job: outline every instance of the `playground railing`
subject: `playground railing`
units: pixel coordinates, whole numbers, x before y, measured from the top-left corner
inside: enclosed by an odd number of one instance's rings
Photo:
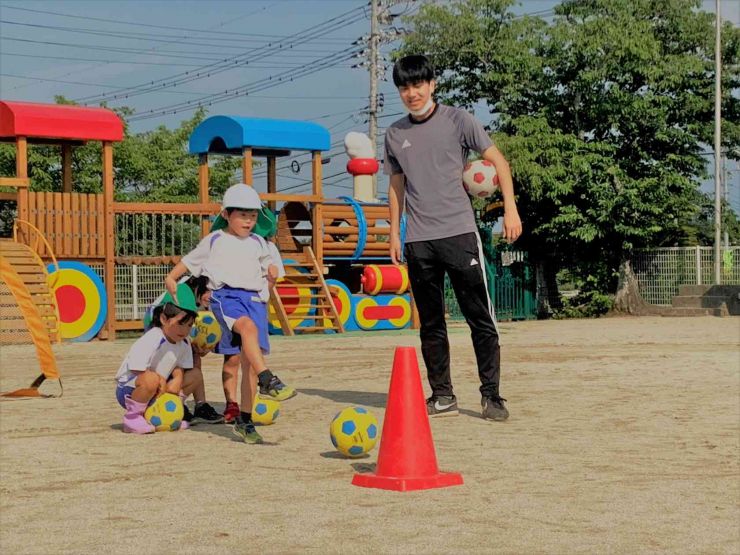
[[[179,256],[188,252],[198,244],[203,233],[208,231],[208,218],[218,210],[218,204],[173,204],[113,203],[116,262],[126,262],[126,258],[136,257],[155,258]]]
[[[49,287],[53,288],[59,276],[59,265],[52,248],[46,238],[40,230],[28,221],[16,219],[13,226],[13,241],[28,245],[33,252],[38,263],[46,275]],[[50,281],[46,265],[39,254],[42,249],[46,251],[46,257],[51,259],[51,264],[55,270]]]

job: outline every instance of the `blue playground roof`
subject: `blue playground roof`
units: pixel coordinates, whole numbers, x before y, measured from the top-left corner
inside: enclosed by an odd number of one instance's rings
[[[281,156],[289,154],[291,150],[316,151],[329,151],[331,141],[329,131],[324,127],[314,123],[302,121],[226,116],[210,116],[195,128],[189,139],[189,153],[194,154],[210,153],[233,154],[241,154],[244,147],[251,147],[255,155]]]

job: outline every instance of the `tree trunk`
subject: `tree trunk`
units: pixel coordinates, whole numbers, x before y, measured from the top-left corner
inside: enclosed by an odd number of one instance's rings
[[[624,260],[620,263],[618,288],[615,296],[614,311],[627,314],[636,315],[645,315],[651,312],[649,305],[644,300],[639,292],[638,281],[633,271],[629,260]]]
[[[537,306],[538,318],[543,319],[551,317],[555,311],[559,310],[562,306],[556,278],[556,270],[552,261],[539,261],[536,265]]]

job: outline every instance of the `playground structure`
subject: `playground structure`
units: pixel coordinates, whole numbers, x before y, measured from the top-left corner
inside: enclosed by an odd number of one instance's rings
[[[59,313],[55,297],[51,290],[54,284],[54,278],[50,278],[45,265],[37,254],[39,243],[46,241],[34,227],[21,220],[17,220],[14,227],[14,238],[17,237],[19,226],[23,226],[28,234],[33,234],[34,242],[32,247],[17,241],[3,242],[0,252],[0,346],[30,343],[34,343],[41,373],[29,387],[1,395],[15,397],[40,396],[38,388],[47,379],[59,379],[59,373],[50,344],[61,341],[59,326]],[[53,265],[58,264],[52,255]]]
[[[108,109],[0,101],[0,140],[16,145],[16,176],[0,178],[0,186],[13,189],[0,195],[1,200],[16,200],[18,221],[30,224],[19,228],[15,242],[30,245],[30,228],[45,240],[36,243],[34,252],[39,260],[85,265],[103,278],[104,287],[80,286],[86,306],[100,307],[100,338],[114,339],[117,331],[141,329],[144,309],[161,291],[162,280],[170,266],[210,231],[212,217],[220,211],[220,204],[209,198],[209,154],[242,156],[242,181],[254,187],[253,166],[254,158],[266,158],[267,191],[259,194],[273,212],[281,202],[276,241],[284,259],[287,275],[270,302],[275,332],[291,335],[295,333],[344,331],[347,322],[350,329],[393,329],[410,324],[412,302],[408,294],[394,293],[402,302],[380,294],[369,302],[361,292],[360,276],[365,263],[388,260],[388,204],[359,202],[349,198],[325,199],[322,192],[322,153],[330,148],[330,134],[325,128],[309,122],[225,116],[210,116],[192,131],[188,150],[198,157],[198,198],[196,203],[144,203],[115,201],[113,183],[113,144],[123,139],[123,123]],[[61,149],[62,191],[29,192],[28,144],[60,145]],[[102,194],[85,194],[74,191],[72,168],[72,149],[89,141],[102,142]],[[310,152],[311,186],[310,194],[288,194],[277,192],[277,159],[294,151]],[[355,317],[346,311],[361,300],[368,317],[359,319],[367,325],[354,328]],[[365,179],[371,173],[365,165],[350,172]],[[10,241],[2,241],[3,253],[9,248]],[[340,307],[342,294],[351,297]]]
[[[0,186],[13,188],[15,192],[0,194],[0,199],[17,201],[17,223],[13,242],[5,240],[0,244],[0,249],[4,253],[19,249],[14,244],[23,243],[30,246],[39,260],[75,260],[83,262],[101,263],[107,295],[108,313],[115,314],[115,291],[113,167],[113,143],[123,139],[123,123],[113,112],[108,109],[0,101],[0,140],[14,143],[16,154],[16,175],[12,177],[0,177]],[[29,192],[28,161],[28,144],[60,145],[62,157],[62,192]],[[102,194],[81,194],[73,191],[72,150],[88,141],[100,141],[102,145]],[[102,334],[113,338],[115,331],[114,320],[110,318]],[[36,273],[36,283],[47,282],[42,263]],[[42,239],[32,242],[29,230]],[[54,280],[47,283],[53,291]],[[28,225],[17,227],[19,221]]]
[[[279,212],[275,241],[281,253],[287,276],[276,288],[271,300],[271,332],[288,335],[311,332],[342,332],[346,329],[396,329],[408,326],[413,312],[410,297],[401,290],[396,300],[387,295],[366,299],[367,295],[359,294],[359,280],[352,280],[366,262],[389,260],[389,208],[387,204],[359,202],[351,198],[327,199],[323,197],[321,179],[321,152],[330,149],[329,131],[318,125],[306,122],[225,116],[212,116],[196,127],[190,137],[189,148],[191,153],[199,156],[201,191],[207,191],[208,153],[242,155],[242,182],[253,186],[252,159],[259,155],[267,158],[267,193],[259,193],[273,211],[278,201],[285,202]],[[311,195],[286,195],[277,192],[276,159],[293,151],[310,151],[312,155]],[[356,178],[378,170],[376,161],[374,167],[352,170]]]

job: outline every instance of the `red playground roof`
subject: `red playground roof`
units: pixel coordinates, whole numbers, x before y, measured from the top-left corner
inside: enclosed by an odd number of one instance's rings
[[[34,138],[87,141],[121,141],[123,137],[123,124],[117,115],[110,110],[102,108],[91,108],[75,106],[20,102],[0,101],[0,138],[24,136],[30,139]]]

